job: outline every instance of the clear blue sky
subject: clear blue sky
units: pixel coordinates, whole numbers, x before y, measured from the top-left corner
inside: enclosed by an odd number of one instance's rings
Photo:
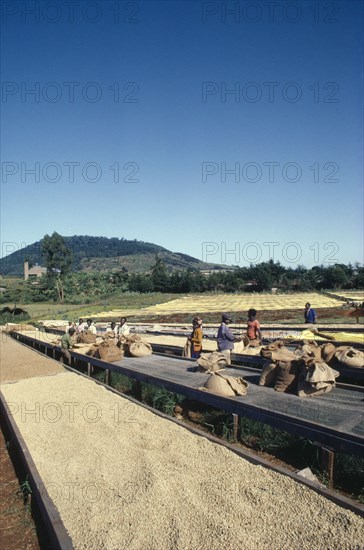
[[[144,240],[212,262],[244,265],[273,257],[286,265],[363,261],[363,1],[312,2],[226,2],[172,1],[118,2],[81,0],[75,3],[4,1],[2,7],[2,256],[55,231],[63,235],[84,234]],[[225,249],[235,251],[224,256]]]

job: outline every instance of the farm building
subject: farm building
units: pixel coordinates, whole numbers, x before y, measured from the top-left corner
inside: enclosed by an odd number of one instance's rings
[[[37,263],[33,268],[29,268],[29,264],[28,262],[24,262],[24,278],[25,280],[34,279],[40,278],[44,273],[44,276],[47,272],[47,268],[39,266]]]

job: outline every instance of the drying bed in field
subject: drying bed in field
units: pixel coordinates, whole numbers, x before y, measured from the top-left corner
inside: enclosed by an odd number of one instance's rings
[[[57,507],[77,550],[114,550],[126,548],[130,550],[163,550],[197,548],[201,550],[276,548],[294,549],[329,548],[353,548],[363,542],[364,520],[289,478],[259,466],[253,465],[226,449],[184,429],[76,374],[64,372],[50,376],[42,376],[2,385],[2,390],[47,490]],[[28,349],[35,362],[39,359],[39,355]]]
[[[306,302],[310,302],[314,308],[336,308],[342,306],[342,301],[335,298],[316,293],[274,294],[253,294],[243,293],[241,294],[231,294],[213,295],[209,294],[193,295],[189,295],[167,302],[135,311],[114,310],[97,314],[97,317],[106,317],[112,315],[116,316],[124,314],[135,315],[159,315],[164,314],[216,312],[228,311],[230,312],[245,311],[253,307],[259,311],[303,309]]]

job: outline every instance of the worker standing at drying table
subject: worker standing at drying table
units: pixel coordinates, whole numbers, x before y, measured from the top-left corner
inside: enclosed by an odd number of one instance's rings
[[[230,366],[231,362],[231,352],[234,347],[234,341],[241,341],[242,338],[238,338],[234,336],[231,330],[228,325],[232,322],[231,316],[225,312],[222,316],[222,322],[218,330],[217,339],[218,351],[222,352],[226,357],[227,361]]]
[[[191,359],[197,359],[200,357],[202,350],[202,342],[203,338],[202,327],[202,319],[199,317],[195,317],[192,322],[193,328],[191,335],[188,339],[191,343]]]
[[[61,341],[61,346],[63,358],[67,360],[67,361],[70,366],[71,360],[71,355],[69,350],[71,349],[73,343],[73,339],[72,338],[75,333],[75,329],[72,327],[62,336]]]
[[[76,330],[77,333],[81,333],[85,328],[87,325],[83,318],[79,318],[79,321],[77,325]]]
[[[118,335],[118,329],[115,322],[111,322],[106,328],[106,332],[113,332],[116,338]]]
[[[316,324],[317,320],[317,316],[316,311],[312,308],[311,307],[310,303],[306,303],[304,313],[305,324],[306,323]]]
[[[118,335],[121,336],[125,336],[129,334],[130,332],[130,327],[127,325],[126,320],[128,320],[124,317],[123,316],[120,320],[120,324],[118,330]]]
[[[259,345],[261,341],[262,337],[259,321],[256,319],[257,313],[256,309],[251,308],[248,312],[247,335],[249,339],[250,345],[255,344]]]
[[[87,326],[85,327],[85,331],[86,330],[92,334],[97,335],[97,329],[95,324],[92,319],[87,319]]]

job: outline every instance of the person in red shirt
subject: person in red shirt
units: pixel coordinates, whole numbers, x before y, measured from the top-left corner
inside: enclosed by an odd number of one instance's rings
[[[256,310],[252,308],[253,309],[249,309],[248,314],[247,333],[248,339],[249,337],[250,342],[257,341],[260,343],[262,336],[260,328],[260,324],[258,320],[256,318],[257,312]]]

